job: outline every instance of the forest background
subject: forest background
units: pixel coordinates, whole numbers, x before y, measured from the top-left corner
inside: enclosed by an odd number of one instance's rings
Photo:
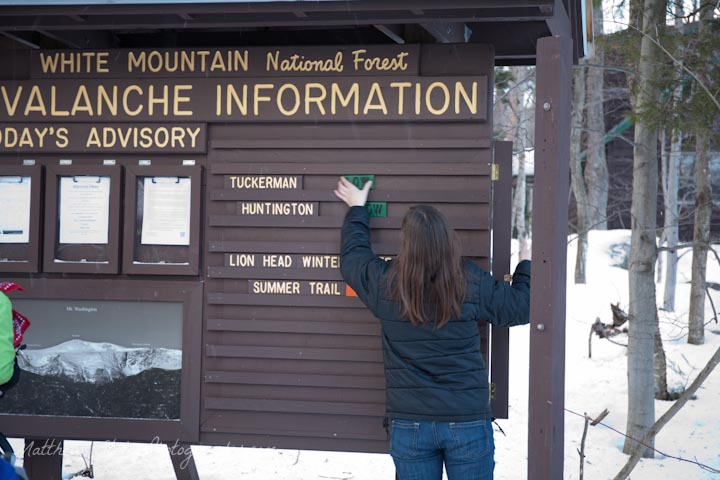
[[[659,313],[678,313],[675,321],[682,322],[687,345],[703,345],[708,324],[718,322],[714,299],[720,286],[707,280],[708,262],[720,262],[717,244],[720,234],[720,154],[720,27],[718,17],[720,2],[708,0],[645,0],[593,1],[593,35],[588,53],[574,70],[570,172],[571,180],[570,242],[577,242],[573,282],[586,284],[589,231],[629,227],[631,236],[627,258],[628,304],[607,324],[599,318],[593,329],[603,339],[627,332],[627,419],[623,451],[632,457],[615,478],[626,478],[641,457],[655,457],[654,437],[688,401],[720,360],[720,348],[693,382],[679,388],[668,387],[668,366]],[[527,159],[533,153],[534,75],[533,67],[512,67],[497,72],[496,128],[499,137],[513,141],[517,159],[513,208],[513,228],[522,249],[531,238],[532,172]],[[692,256],[688,312],[676,312],[678,252],[686,247]],[[674,402],[665,415],[656,419],[655,400]],[[706,315],[706,302],[710,303],[712,315]],[[662,292],[655,291],[661,281]],[[627,322],[619,326],[621,316]]]

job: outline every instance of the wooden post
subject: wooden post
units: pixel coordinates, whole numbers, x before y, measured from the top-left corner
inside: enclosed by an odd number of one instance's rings
[[[563,479],[564,441],[565,316],[568,215],[572,48],[571,40],[565,36],[539,38],[537,46],[535,144],[535,177],[533,201],[533,222],[530,353],[528,452],[528,480]]]
[[[196,468],[190,444],[180,443],[176,441],[175,443],[168,443],[167,446],[168,450],[173,466],[177,480],[200,480],[200,478]]]
[[[62,464],[64,444],[63,440],[51,438],[37,439],[28,439],[25,439],[25,445],[23,457],[23,466],[29,478],[34,479],[54,479],[62,477]]]
[[[493,182],[493,240],[492,263],[491,268],[493,277],[497,280],[504,280],[505,274],[511,274],[510,267],[510,261],[512,201],[512,153],[513,143],[509,141],[494,141],[494,164],[498,165],[499,171],[499,177]],[[491,349],[490,368],[491,382],[494,387],[494,396],[490,399],[494,418],[508,418],[509,356],[509,328],[492,327],[491,339],[492,345]]]

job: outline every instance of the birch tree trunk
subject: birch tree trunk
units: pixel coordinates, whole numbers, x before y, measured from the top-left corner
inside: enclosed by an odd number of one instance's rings
[[[516,186],[513,201],[513,224],[516,231],[521,253],[526,248],[529,236],[527,219],[527,187],[525,157],[526,140],[527,136],[527,114],[525,100],[525,90],[517,87],[511,93],[509,100],[511,110],[514,114],[515,126],[513,143],[518,150],[518,167],[516,179]],[[525,77],[526,69],[522,68],[513,68],[514,77],[518,79]]]
[[[584,179],[581,159],[582,145],[582,134],[584,123],[584,112],[586,93],[586,73],[585,62],[581,59],[581,65],[575,68],[573,74],[573,85],[574,89],[573,98],[570,163],[571,185],[576,204],[577,216],[577,249],[575,269],[575,284],[586,284],[586,264],[588,240],[588,199]]]
[[[655,262],[657,253],[656,242],[656,204],[658,179],[657,129],[641,116],[635,124],[633,174],[631,244],[629,258],[629,312],[628,359],[628,404],[627,435],[636,438],[642,438],[655,421],[654,400],[654,344],[657,314],[654,275]],[[666,0],[645,0],[643,14],[641,50],[638,72],[638,86],[635,104],[636,111],[643,112],[658,99],[657,87],[652,81],[660,61],[660,52],[649,36],[655,36],[656,29],[663,24]],[[623,451],[629,455],[637,448],[635,442],[626,439]],[[644,457],[653,457],[653,451],[642,446]]]
[[[653,358],[654,398],[657,400],[670,400],[670,394],[668,390],[667,377],[667,364],[661,335],[659,327],[659,319],[656,308],[655,313],[654,349]]]
[[[680,158],[682,143],[682,132],[677,129],[673,129],[666,169],[666,178],[664,182],[664,206],[665,210],[664,217],[664,234],[667,247],[666,258],[666,269],[663,302],[663,310],[668,311],[674,311],[678,256],[677,251],[673,249],[679,244],[678,194]]]
[[[695,163],[696,193],[693,238],[692,276],[691,283],[688,334],[688,344],[704,344],[704,316],[706,281],[706,270],[709,239],[709,228],[711,212],[711,201],[709,188],[708,141],[708,133],[706,128],[699,126],[696,132],[696,148]]]
[[[585,182],[587,191],[587,229],[607,230],[607,211],[609,180],[605,148],[605,130],[603,69],[599,67],[588,66],[586,79],[587,91],[586,123],[588,132],[587,137],[587,159],[584,171]],[[604,65],[604,52],[602,44],[597,38],[603,34],[603,17],[602,2],[595,1],[593,11],[593,27],[595,34],[595,56],[591,59],[594,65]]]
[[[682,144],[682,132],[678,129],[671,129],[670,152],[666,164],[663,169],[664,209],[664,236],[668,250],[666,254],[666,269],[663,302],[663,310],[668,311],[674,311],[678,256],[677,251],[673,249],[679,244],[678,194],[680,159]],[[682,64],[678,70],[677,83],[673,95],[674,104],[678,105],[682,100],[682,89],[680,84],[683,76]],[[684,27],[682,19],[684,12],[682,1],[675,4],[675,26],[681,33]]]
[[[711,201],[709,183],[709,166],[708,162],[709,134],[706,122],[700,121],[696,129],[696,148],[695,163],[696,193],[693,238],[692,276],[690,297],[688,343],[693,344],[704,344],[704,311],[705,301],[707,256],[710,234]],[[703,0],[701,4],[701,10],[699,31],[700,43],[708,35],[709,23],[712,19],[715,2],[711,0]],[[698,89],[699,96],[705,94]],[[705,77],[701,73],[700,78]]]

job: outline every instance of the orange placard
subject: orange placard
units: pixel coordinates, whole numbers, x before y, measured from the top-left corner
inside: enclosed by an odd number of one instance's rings
[[[348,285],[346,285],[345,291],[345,295],[351,297],[358,297],[357,293]]]

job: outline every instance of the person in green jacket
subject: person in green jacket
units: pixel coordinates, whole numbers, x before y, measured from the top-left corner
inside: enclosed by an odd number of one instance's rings
[[[16,355],[16,351],[14,347],[14,335],[12,305],[10,300],[4,293],[0,292],[0,397],[18,382],[20,369],[17,364]]]

